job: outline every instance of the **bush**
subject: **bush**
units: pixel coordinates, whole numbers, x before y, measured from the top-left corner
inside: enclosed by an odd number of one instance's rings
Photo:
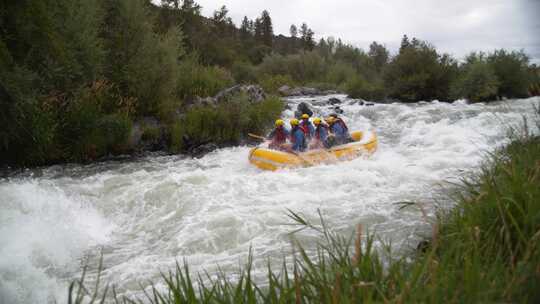
[[[199,64],[197,58],[194,56],[190,56],[181,62],[180,67],[180,73],[177,84],[177,95],[183,99],[191,99],[196,96],[203,97],[213,96],[221,90],[231,86],[234,82],[233,78],[227,70],[219,67],[209,67]]]
[[[452,85],[452,95],[455,99],[464,97],[473,102],[485,101],[494,98],[498,91],[499,82],[491,66],[485,62],[478,61],[467,66],[465,70],[462,74]]]
[[[259,83],[266,93],[274,94],[278,94],[278,89],[284,85],[291,86],[291,87],[295,85],[295,83],[289,75],[264,75],[260,77]]]
[[[236,61],[233,65],[231,69],[232,74],[234,78],[237,83],[255,83],[257,80],[257,72],[255,67],[249,63],[248,62],[240,61]]]
[[[528,66],[529,58],[522,52],[512,52],[510,53],[504,50],[497,50],[488,56],[487,61],[491,66],[496,76],[500,83],[498,89],[497,95],[509,98],[520,98],[528,96],[528,89],[530,81],[528,70]]]
[[[180,122],[173,123],[170,127],[170,136],[171,150],[175,152],[205,143],[226,144],[236,144],[250,132],[262,134],[273,122],[281,113],[283,109],[283,103],[279,98],[271,97],[259,103],[250,103],[245,96],[239,95],[215,107],[201,106],[197,106],[188,110]]]
[[[103,82],[97,82],[89,88],[84,88],[73,98],[69,100],[64,113],[59,117],[61,123],[58,130],[59,144],[63,152],[62,158],[74,161],[89,161],[110,153],[121,153],[127,149],[127,141],[132,127],[132,123],[129,115],[134,109],[132,100],[121,97],[115,86],[109,85]]]
[[[314,52],[305,52],[297,54],[285,56],[275,54],[265,57],[263,61],[259,66],[259,72],[263,75],[279,75],[290,76],[295,82],[303,84],[315,81],[324,81],[327,67],[326,68],[327,62],[318,53],[313,51]]]
[[[367,100],[379,100],[385,98],[384,88],[381,83],[371,83],[366,80],[360,75],[355,75],[348,80],[344,85],[345,91],[350,97],[355,98],[361,98]]]
[[[172,153],[177,153],[181,152],[184,148],[184,142],[183,144],[184,136],[185,132],[184,125],[181,121],[176,121],[169,126],[169,130],[170,142],[169,146]]]
[[[413,102],[421,100],[425,100],[440,99],[444,100],[448,98],[448,93],[454,74],[453,70],[457,64],[450,57],[439,55],[434,47],[424,42],[416,41],[414,45],[403,48],[400,52],[384,70],[384,84],[388,91],[389,96],[408,102]]]
[[[356,76],[357,74],[356,70],[350,65],[342,62],[339,62],[334,64],[329,67],[328,72],[326,76],[326,82],[332,83],[336,85],[340,85],[344,84],[349,80]]]
[[[136,101],[135,105],[138,116],[162,114],[160,110],[163,103],[166,108],[170,102],[174,104],[178,73],[178,58],[183,55],[182,34],[178,28],[172,27],[163,35],[154,32],[154,20],[145,0],[121,0],[117,1],[102,1],[106,14],[103,34],[107,51],[107,60],[106,73],[107,77],[120,88],[123,96],[135,97]]]

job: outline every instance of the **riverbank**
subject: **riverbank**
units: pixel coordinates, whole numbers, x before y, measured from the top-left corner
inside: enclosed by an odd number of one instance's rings
[[[401,258],[393,256],[390,245],[374,250],[376,236],[366,233],[364,226],[358,226],[356,233],[351,239],[333,230],[322,219],[318,225],[296,213],[288,213],[296,225],[322,233],[316,256],[296,245],[294,254],[286,260],[295,262],[282,269],[268,268],[267,284],[262,285],[253,281],[250,261],[239,276],[221,272],[212,281],[203,283],[190,275],[188,265],[180,266],[165,275],[157,285],[167,286],[158,290],[147,290],[150,296],[146,301],[153,303],[195,302],[248,303],[262,302],[275,303],[282,301],[289,302],[352,303],[360,302],[427,302],[431,303],[498,302],[535,303],[540,297],[537,287],[540,281],[539,267],[540,263],[540,205],[540,138],[526,130],[514,130],[507,145],[489,154],[477,172],[463,179],[450,195],[455,206],[451,209],[440,210],[432,225],[432,237],[421,243],[417,250]],[[403,204],[404,209],[413,209],[420,213],[424,212],[422,204]],[[72,296],[76,294],[79,285],[74,282]],[[73,303],[85,303],[83,299],[73,299]]]

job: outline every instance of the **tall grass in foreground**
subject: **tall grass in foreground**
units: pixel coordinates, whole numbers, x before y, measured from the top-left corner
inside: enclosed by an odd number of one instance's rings
[[[153,288],[143,299],[116,298],[113,288],[111,293],[117,303],[309,303],[415,303],[419,302],[440,303],[514,302],[525,303],[540,303],[540,203],[540,137],[524,132],[505,147],[493,153],[475,176],[464,179],[455,196],[456,207],[449,211],[439,213],[429,245],[408,257],[382,259],[380,250],[374,250],[374,235],[362,236],[362,226],[358,226],[355,236],[345,237],[333,232],[322,219],[318,225],[308,222],[292,211],[289,215],[300,227],[319,231],[322,237],[314,259],[300,245],[296,244],[293,264],[276,269],[268,268],[267,284],[262,285],[253,281],[251,274],[251,257],[237,281],[231,282],[225,273],[220,273],[217,279],[211,279],[209,275],[190,276],[188,265],[178,265],[175,269],[161,276],[167,287],[166,293]],[[84,288],[84,278],[71,285],[69,303],[90,303],[99,298]],[[392,254],[388,246],[386,254]],[[103,296],[107,290],[98,293]]]

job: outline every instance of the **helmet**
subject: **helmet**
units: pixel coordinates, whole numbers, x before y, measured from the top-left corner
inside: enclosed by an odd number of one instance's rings
[[[291,126],[295,126],[299,125],[299,120],[297,119],[291,119],[290,122]]]
[[[310,116],[308,114],[304,114],[300,117],[303,119],[309,119]]]
[[[275,121],[275,125],[276,127],[278,126],[282,126],[284,125],[284,121],[282,119],[278,119]]]
[[[313,122],[315,125],[319,125],[321,123],[321,119],[317,117],[318,118],[314,118]]]

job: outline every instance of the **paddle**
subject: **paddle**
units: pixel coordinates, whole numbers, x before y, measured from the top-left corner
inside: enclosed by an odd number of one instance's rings
[[[290,151],[290,153],[295,155],[302,161],[310,166],[315,166],[316,164],[312,161],[309,160],[305,158],[301,155],[300,154],[300,153],[294,151]]]
[[[253,138],[265,141],[268,139],[262,136],[250,133],[248,133],[248,137],[249,136]]]

